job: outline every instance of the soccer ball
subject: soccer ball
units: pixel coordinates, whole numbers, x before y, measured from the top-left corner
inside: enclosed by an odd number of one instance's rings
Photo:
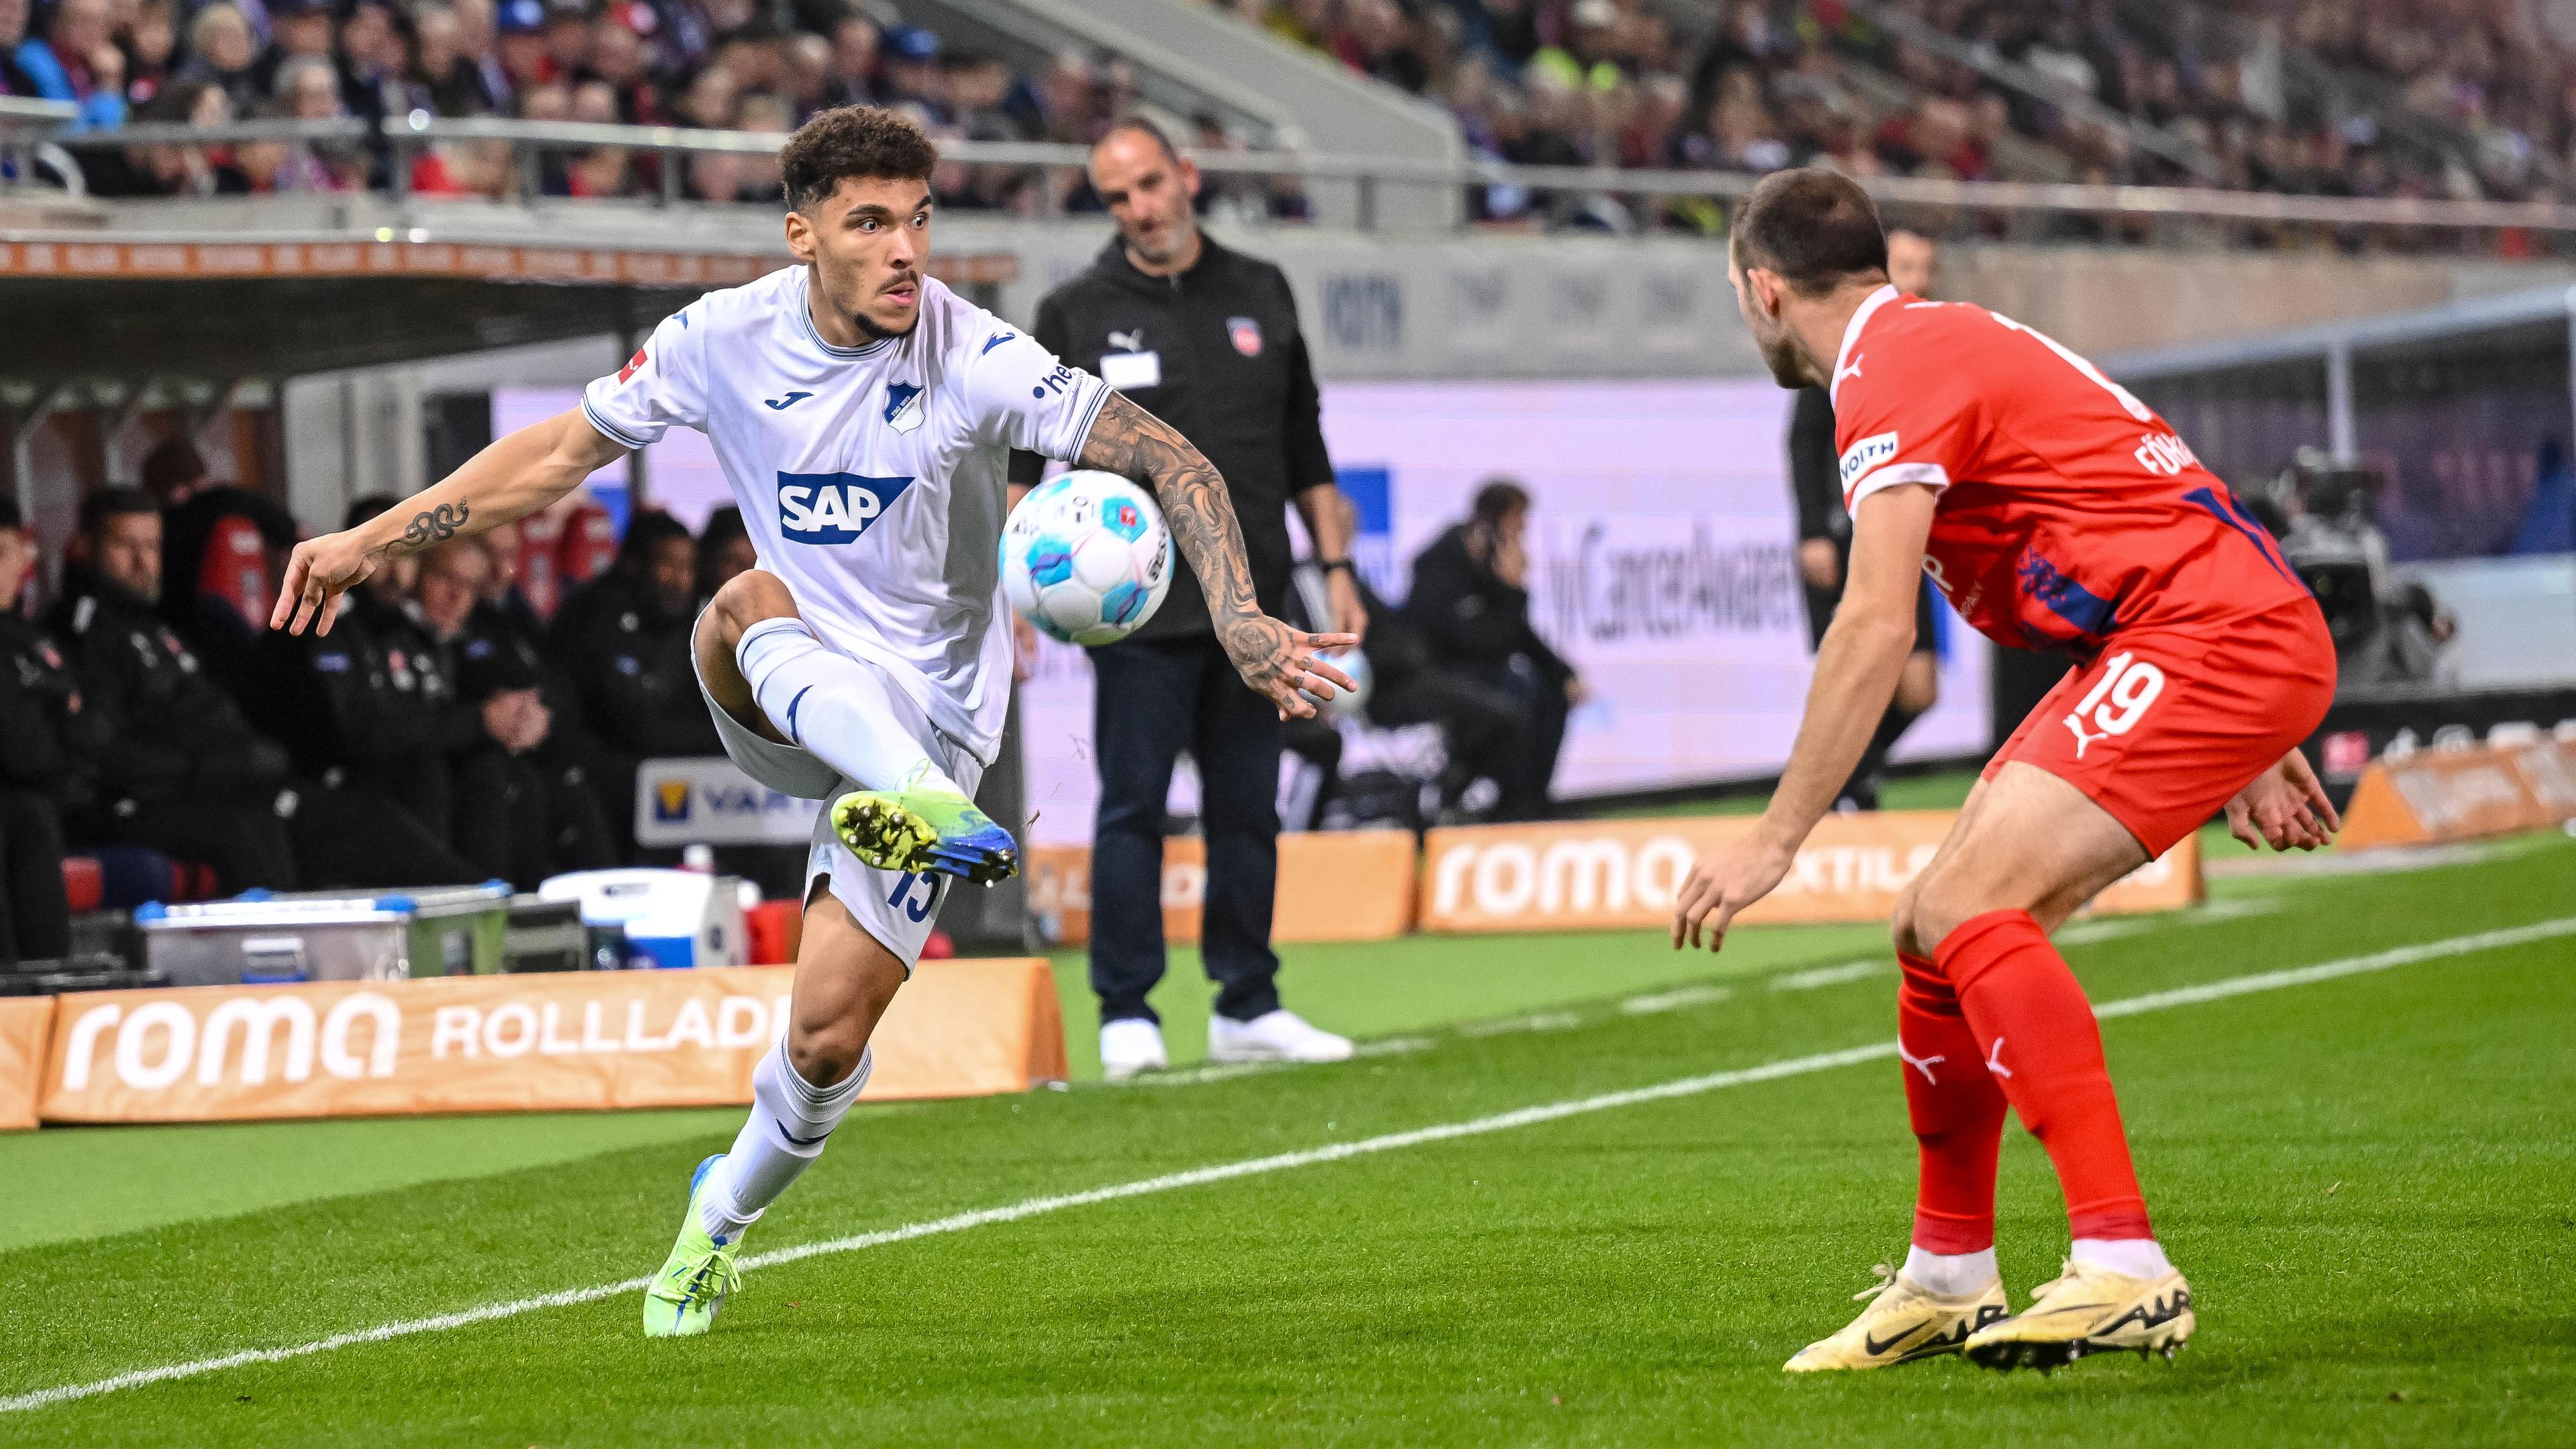
[[[1168,592],[1173,565],[1171,540],[1157,506],[1145,491],[1123,477],[1100,471],[1067,472],[1036,487],[1011,514],[1002,533],[999,561],[1004,595],[1014,609],[1038,629],[1057,640],[1088,647],[1115,642],[1145,624]]]

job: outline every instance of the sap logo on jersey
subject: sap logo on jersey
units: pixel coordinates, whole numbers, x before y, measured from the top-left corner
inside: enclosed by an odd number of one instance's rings
[[[1877,467],[1891,461],[1899,449],[1899,434],[1891,431],[1861,439],[1842,455],[1840,462],[1840,483],[1847,491],[1862,477]]]
[[[823,545],[854,543],[862,533],[896,501],[914,480],[910,477],[874,478],[845,473],[807,474],[782,472],[777,475],[781,534],[787,541]]]

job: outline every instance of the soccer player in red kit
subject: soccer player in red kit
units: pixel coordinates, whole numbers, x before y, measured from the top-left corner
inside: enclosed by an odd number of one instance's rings
[[[1920,1151],[1918,1201],[1906,1265],[1851,1325],[1793,1357],[1790,1371],[1871,1368],[1958,1351],[1986,1367],[2053,1366],[2102,1350],[2172,1351],[2195,1329],[2190,1290],[2152,1234],[2089,1002],[2047,934],[2092,897],[2224,810],[2239,838],[2283,849],[2321,845],[2340,823],[2296,746],[2319,725],[2336,683],[2333,647],[2319,609],[2258,524],[2154,412],[2083,359],[2043,335],[1974,305],[1926,302],[1887,285],[1882,228],[1866,193],[1840,174],[1810,169],[1776,173],[1756,186],[1735,217],[1728,274],[1765,360],[1782,385],[1832,388],[1842,484],[1855,527],[1847,592],[1823,643],[1792,759],[1755,835],[1696,864],[1677,899],[1673,944],[1720,944],[1730,918],[1774,889],[1866,746],[1912,646],[1915,576],[1924,571],[1970,624],[2003,644],[2067,652],[2077,665],[1995,754],[1944,844],[1898,900],[1891,927],[1900,963],[1900,1070]],[[2073,1246],[2064,1272],[2013,1315],[1993,1255],[1996,1158],[2007,1105],[2047,1149],[2067,1202]]]

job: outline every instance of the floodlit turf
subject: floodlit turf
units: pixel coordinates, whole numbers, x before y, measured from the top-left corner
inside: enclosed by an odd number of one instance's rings
[[[2161,1233],[2199,1292],[2202,1339],[2175,1364],[2099,1361],[2005,1380],[1947,1361],[1829,1382],[1785,1379],[1779,1361],[1844,1320],[1871,1264],[1902,1250],[1913,1170],[1895,1066],[1882,1060],[1061,1211],[759,1270],[709,1339],[644,1342],[631,1295],[198,1376],[0,1418],[0,1441],[199,1444],[1049,1443],[1466,1444],[2565,1443],[2576,1406],[2576,935],[2111,1020],[2104,1029]],[[1888,1039],[1891,974],[1834,973],[1841,945],[1686,991],[1660,981],[1637,1012],[1615,995],[1494,1030],[1409,1030],[1429,1043],[1347,1065],[856,1113],[814,1173],[751,1236],[753,1252]],[[0,1396],[644,1274],[665,1250],[690,1167],[723,1133],[0,1254]],[[2229,882],[2216,908],[2069,949],[2098,1001],[2576,915],[2576,846],[2562,841],[2425,873]],[[2003,1263],[2017,1296],[2054,1271],[2064,1229],[2042,1155],[2016,1134],[2004,1160]],[[1504,980],[1638,946],[1634,941],[1469,942]],[[49,1210],[14,1141],[0,1146],[19,1214]],[[1403,950],[1345,988],[1400,974]],[[183,1170],[222,1174],[202,1151]]]

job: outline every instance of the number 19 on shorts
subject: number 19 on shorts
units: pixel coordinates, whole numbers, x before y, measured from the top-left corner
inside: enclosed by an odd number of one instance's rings
[[[2167,678],[2158,666],[2124,651],[2107,660],[2101,677],[2062,721],[2075,737],[2077,759],[2083,759],[2088,746],[2096,741],[2129,733],[2162,692]]]

